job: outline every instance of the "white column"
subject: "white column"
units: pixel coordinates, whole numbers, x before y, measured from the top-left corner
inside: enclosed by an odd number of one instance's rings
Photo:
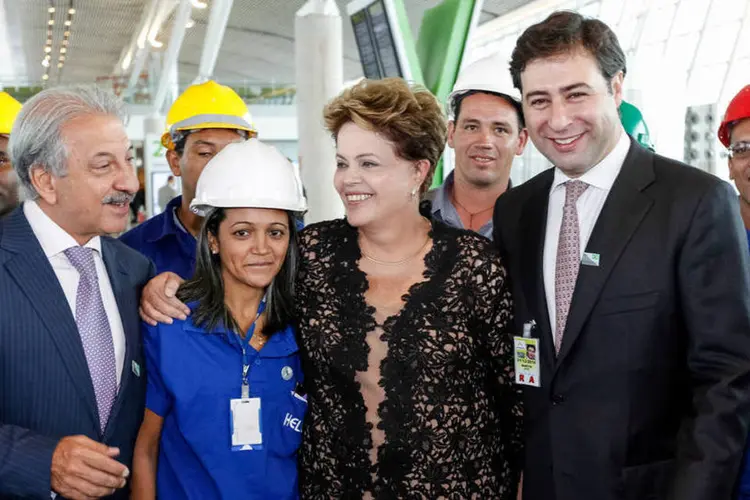
[[[309,210],[306,219],[307,224],[343,216],[343,206],[333,186],[333,178],[335,170],[335,146],[328,132],[324,129],[322,117],[325,104],[343,89],[343,58],[342,23],[338,8],[334,0],[310,0],[297,12],[295,22],[296,91],[298,119],[298,136],[299,160],[303,182],[306,189]]]
[[[186,29],[186,25],[191,13],[191,5],[190,0],[180,0],[171,35],[167,50],[164,57],[159,83],[154,100],[152,104],[152,108],[155,112],[159,113],[164,105],[165,99],[170,88],[172,76],[172,67],[176,65]]]
[[[201,83],[210,79],[213,75],[217,59],[222,43],[229,16],[233,5],[233,0],[214,0],[210,5],[211,10],[204,40],[198,75],[196,79],[196,83]]]

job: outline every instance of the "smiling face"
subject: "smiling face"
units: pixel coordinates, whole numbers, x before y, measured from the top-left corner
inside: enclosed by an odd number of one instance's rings
[[[238,285],[261,289],[267,287],[279,272],[284,262],[290,242],[289,217],[285,211],[274,209],[246,208],[227,208],[224,220],[219,225],[218,234],[209,234],[208,238],[211,252],[219,255],[223,280],[226,288]]]
[[[455,175],[467,184],[481,188],[495,187],[499,182],[507,182],[514,157],[523,153],[527,138],[526,129],[521,129],[516,109],[505,98],[485,93],[477,93],[465,97],[461,103],[460,111],[455,121],[449,122],[448,135],[448,143],[456,152]]]
[[[49,171],[36,167],[31,170],[31,181],[40,197],[39,204],[50,217],[76,239],[80,244],[84,244],[94,236],[121,232],[126,228],[129,214],[129,204],[139,186],[133,162],[133,151],[122,122],[117,116],[102,114],[86,114],[70,120],[61,127],[61,136],[67,151],[66,167],[67,173],[64,177],[56,177]]]
[[[623,73],[617,73],[609,83],[602,75],[596,59],[583,48],[572,52],[550,57],[531,60],[521,74],[524,113],[529,134],[533,143],[551,163],[571,177],[578,177],[600,162],[616,145],[622,132],[618,111],[622,98]]]
[[[334,178],[334,185],[345,206],[348,222],[355,227],[360,227],[373,222],[380,222],[397,218],[415,211],[419,201],[419,190],[426,177],[430,164],[428,160],[412,161],[404,160],[397,155],[394,144],[375,132],[363,128],[352,122],[348,122],[342,126],[337,135],[337,168]]]
[[[729,160],[729,167],[730,177],[734,182],[739,192],[742,199],[745,203],[750,204],[750,119],[745,119],[738,122],[732,127],[730,137],[730,147],[736,150],[733,155]]]

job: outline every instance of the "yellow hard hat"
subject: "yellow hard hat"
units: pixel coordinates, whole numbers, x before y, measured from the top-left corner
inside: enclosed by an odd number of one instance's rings
[[[236,92],[228,87],[210,80],[203,83],[190,86],[179,96],[170,109],[167,116],[166,132],[162,136],[162,144],[169,149],[175,149],[174,141],[181,131],[197,130],[215,128],[241,130],[246,131],[250,137],[257,135],[246,104]]]
[[[21,103],[6,92],[0,92],[0,134],[9,135],[11,132],[12,127],[15,120],[22,107]]]

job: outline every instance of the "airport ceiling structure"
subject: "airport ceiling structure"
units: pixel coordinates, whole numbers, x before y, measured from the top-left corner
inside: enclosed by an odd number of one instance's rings
[[[140,25],[143,13],[151,5],[151,0],[0,0],[0,36],[7,38],[7,43],[0,43],[0,60],[7,61],[0,70],[0,85],[41,85],[46,72],[48,84],[88,83],[111,75]],[[223,82],[286,85],[293,84],[295,76],[294,59],[295,13],[305,4],[305,0],[234,0],[214,72],[214,77]],[[180,51],[178,71],[180,82],[191,81],[197,74],[212,0],[192,0],[191,22]],[[362,71],[351,25],[346,14],[347,0],[336,0],[342,16],[344,51],[344,78],[348,80],[361,77]],[[527,4],[529,0],[484,0],[479,25]],[[415,38],[425,11],[439,4],[441,0],[405,0],[409,20]],[[164,46],[151,51],[165,51],[176,12],[175,8],[163,21],[155,40]],[[163,4],[177,5],[177,0],[157,0]],[[45,53],[48,38],[53,41]],[[48,54],[47,63],[42,64]]]

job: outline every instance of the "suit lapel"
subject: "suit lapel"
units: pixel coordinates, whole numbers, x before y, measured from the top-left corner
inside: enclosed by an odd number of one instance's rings
[[[30,302],[48,331],[61,359],[88,408],[93,423],[98,426],[98,414],[95,394],[78,329],[64,293],[57,277],[21,209],[8,216],[1,246],[15,255],[4,264],[9,274]]]
[[[654,202],[643,190],[654,181],[653,155],[634,143],[631,138],[631,146],[620,173],[614,183],[595,225],[585,251],[600,254],[600,262],[598,266],[581,265],[568,317],[562,344],[557,360],[558,366],[570,352],[580,334],[612,271],[633,234],[642,221]]]
[[[554,365],[554,348],[551,341],[551,330],[546,298],[543,275],[543,261],[549,193],[554,177],[554,169],[549,169],[541,180],[540,184],[526,202],[523,209],[519,226],[522,231],[520,248],[527,249],[521,253],[520,259],[523,293],[528,303],[528,310],[532,315],[537,324],[541,345],[542,359],[551,369]]]
[[[126,349],[118,394],[114,404],[105,434],[110,431],[110,426],[114,425],[117,413],[122,404],[122,399],[126,393],[127,387],[131,379],[131,365],[136,358],[136,351],[138,347],[138,339],[139,325],[137,316],[130,311],[136,311],[136,307],[133,303],[132,287],[130,285],[129,274],[126,268],[117,257],[117,252],[112,243],[105,238],[102,238],[102,255],[119,312],[122,323],[126,344]]]

